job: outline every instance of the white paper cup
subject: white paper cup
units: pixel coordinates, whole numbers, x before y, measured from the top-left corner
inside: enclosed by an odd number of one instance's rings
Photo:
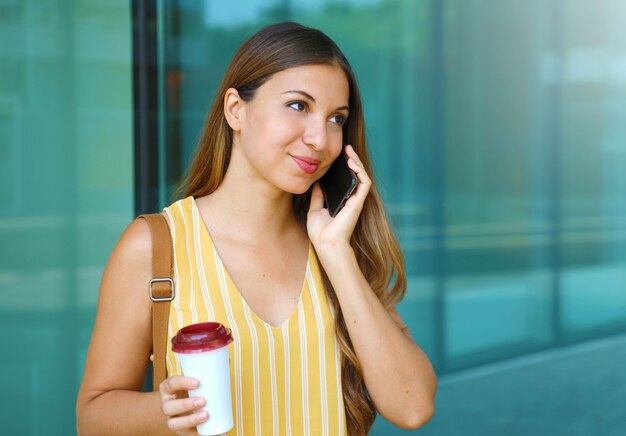
[[[188,391],[190,396],[201,396],[207,401],[204,409],[208,414],[208,420],[197,426],[197,430],[200,435],[217,435],[230,431],[233,427],[228,344],[233,341],[230,330],[218,323],[212,322],[206,322],[183,327],[172,339],[172,350],[177,353],[184,375],[199,379],[200,385],[198,389]]]

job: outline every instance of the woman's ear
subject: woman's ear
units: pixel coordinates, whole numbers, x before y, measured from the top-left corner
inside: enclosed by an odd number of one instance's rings
[[[233,131],[239,131],[241,126],[240,125],[240,111],[243,105],[243,101],[239,95],[238,91],[234,88],[229,88],[226,92],[224,98],[224,113],[227,121],[229,125]]]

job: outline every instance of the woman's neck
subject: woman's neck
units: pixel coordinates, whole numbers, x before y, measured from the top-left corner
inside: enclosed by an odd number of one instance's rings
[[[293,239],[295,233],[307,233],[294,213],[292,195],[266,183],[254,180],[250,177],[242,176],[234,172],[227,172],[226,176],[218,189],[208,196],[196,200],[211,234],[218,232],[224,236],[235,239],[261,243],[268,241],[279,242]]]

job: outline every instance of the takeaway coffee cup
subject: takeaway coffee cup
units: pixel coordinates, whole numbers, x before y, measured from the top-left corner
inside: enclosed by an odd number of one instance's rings
[[[197,430],[200,435],[215,435],[227,432],[233,428],[228,345],[233,341],[230,329],[226,329],[222,324],[214,322],[206,322],[191,325],[181,328],[175,336],[171,339],[173,351],[177,353],[184,375],[199,379],[200,383],[199,388],[189,391],[189,396],[201,396],[207,401],[204,409],[208,414],[208,420],[197,426]]]

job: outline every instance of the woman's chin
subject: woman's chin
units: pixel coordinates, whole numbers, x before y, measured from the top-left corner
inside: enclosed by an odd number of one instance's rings
[[[300,195],[305,193],[308,191],[309,187],[305,187],[307,188],[296,189],[292,189],[288,190],[288,192],[294,195]]]
[[[283,190],[289,193],[294,195],[298,195],[306,193],[310,189],[314,182],[315,181],[299,181],[299,183],[292,183],[283,186]]]

